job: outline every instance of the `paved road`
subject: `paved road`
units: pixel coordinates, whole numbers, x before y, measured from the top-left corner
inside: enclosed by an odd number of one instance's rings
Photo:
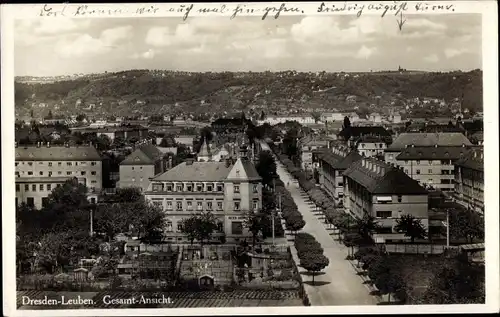
[[[325,256],[329,259],[329,266],[323,270],[324,274],[315,276],[315,286],[311,286],[308,282],[312,281],[312,276],[302,274],[302,278],[312,306],[327,305],[375,305],[379,302],[376,297],[370,294],[368,286],[363,284],[361,279],[356,273],[349,261],[345,260],[347,253],[347,248],[332,239],[329,232],[313,212],[314,208],[302,196],[299,186],[285,169],[281,163],[277,162],[277,171],[280,178],[286,185],[290,181],[288,188],[299,210],[302,214],[306,224],[302,231],[313,235],[316,239],[323,247]],[[299,268],[300,273],[306,270]]]

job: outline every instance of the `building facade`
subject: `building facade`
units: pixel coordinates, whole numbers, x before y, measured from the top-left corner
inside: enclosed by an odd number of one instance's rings
[[[412,215],[416,218],[421,220],[424,226],[428,228],[428,192],[414,180],[404,173],[400,168],[394,167],[382,161],[371,158],[362,158],[351,165],[344,173],[344,209],[356,218],[361,218],[366,214],[375,217],[377,222],[380,227],[374,235],[375,241],[402,240],[409,239],[402,233],[396,232],[394,228],[399,218],[404,215]]]
[[[299,140],[298,145],[300,151],[301,163],[301,168],[307,171],[313,171],[316,166],[313,165],[313,152],[321,148],[329,148],[329,140],[311,137],[304,137],[303,139]]]
[[[321,186],[334,200],[337,205],[342,205],[344,201],[344,185],[343,172],[352,164],[356,161],[362,158],[362,156],[354,150],[350,150],[349,148],[337,146],[332,148],[332,152],[326,152],[318,156],[319,162],[319,181]]]
[[[80,184],[87,185],[89,200],[95,203],[102,187],[102,160],[95,147],[87,146],[71,147],[67,145],[65,146],[51,146],[50,143],[44,144],[38,143],[37,146],[16,147],[15,151],[16,197],[16,204],[25,203],[38,209],[42,208],[47,202],[47,198],[53,189],[58,186],[71,179],[77,179]]]
[[[119,170],[120,176],[117,188],[121,188],[132,187],[136,187],[143,191],[147,190],[151,178],[166,171],[167,167],[167,160],[163,158],[166,156],[155,146],[151,144],[146,144],[139,147],[129,155],[120,164]]]
[[[436,146],[420,147],[410,147],[403,150],[396,158],[396,164],[402,168],[406,174],[423,185],[427,185],[445,192],[451,192],[455,189],[454,180],[455,161],[463,157],[468,152],[470,148],[465,146],[457,147]]]
[[[356,141],[355,146],[359,154],[366,157],[377,156],[381,156],[383,157],[385,149],[387,148],[386,139],[376,136],[362,136]]]
[[[240,156],[234,163],[230,160],[223,162],[197,162],[191,159],[152,179],[151,183],[145,195],[147,199],[164,210],[167,215],[167,224],[166,231],[167,239],[180,243],[188,241],[181,231],[181,220],[206,211],[213,213],[219,221],[219,235],[225,234],[227,241],[249,236],[249,232],[243,225],[244,220],[249,212],[256,212],[262,209],[262,188],[261,179],[247,155],[247,148],[243,146],[240,150]]]
[[[474,148],[465,156],[455,162],[455,172],[454,176],[455,182],[455,200],[462,205],[477,211],[477,212],[484,213],[484,150],[481,148]]]

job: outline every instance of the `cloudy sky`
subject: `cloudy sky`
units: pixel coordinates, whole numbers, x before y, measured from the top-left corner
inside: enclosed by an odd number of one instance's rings
[[[482,68],[481,49],[481,15],[406,15],[407,21],[400,32],[394,16],[379,17],[375,16],[327,16],[317,17],[281,16],[278,20],[270,19],[262,20],[258,17],[240,17],[236,19],[191,17],[185,22],[178,18],[39,19],[35,20],[17,20],[15,27],[15,75],[44,76],[124,70],[129,69],[160,69],[194,71],[244,71],[285,70],[294,69],[300,71],[362,71],[396,69],[400,64],[402,68],[442,71]]]

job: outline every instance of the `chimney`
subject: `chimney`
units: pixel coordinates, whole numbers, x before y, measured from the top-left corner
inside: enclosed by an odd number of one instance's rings
[[[37,148],[39,148],[41,143],[42,142],[37,142]]]
[[[46,144],[47,148],[50,148],[50,142],[46,142],[48,143]]]
[[[239,152],[240,156],[241,160],[246,159],[248,158],[247,155],[247,151],[248,153],[247,147],[246,145],[242,145],[240,148]]]
[[[65,145],[66,148],[69,148],[69,146],[70,148],[69,143],[66,142]]]

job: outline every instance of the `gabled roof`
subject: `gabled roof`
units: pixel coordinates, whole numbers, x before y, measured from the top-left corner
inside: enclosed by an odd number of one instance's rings
[[[335,164],[331,167],[337,170],[344,170],[350,167],[353,163],[362,159],[362,156],[355,150],[353,150],[348,153],[348,155],[340,160]]]
[[[151,144],[147,144],[138,148],[125,158],[126,159],[119,164],[122,165],[152,165],[158,160],[162,158],[164,154],[155,146]]]
[[[15,149],[16,155],[15,161],[99,161],[102,159],[98,152],[94,147],[90,146],[67,147],[63,146],[42,146],[38,147],[34,146],[30,146],[24,147],[20,146]]]
[[[398,160],[456,160],[464,156],[470,151],[470,147],[448,146],[430,146],[426,147],[410,147],[403,150],[396,158]]]
[[[444,132],[442,133],[403,133],[399,135],[387,149],[389,151],[399,151],[406,148],[408,146],[414,145],[415,147],[424,146],[461,146],[463,145],[468,146],[473,145],[467,138],[464,134],[456,132]]]
[[[365,188],[372,194],[412,194],[416,195],[429,193],[415,180],[414,180],[401,170],[385,163],[371,158],[366,158],[355,162],[349,168],[344,171],[343,175],[351,179]],[[368,167],[368,164],[372,164],[380,168],[378,172]]]

